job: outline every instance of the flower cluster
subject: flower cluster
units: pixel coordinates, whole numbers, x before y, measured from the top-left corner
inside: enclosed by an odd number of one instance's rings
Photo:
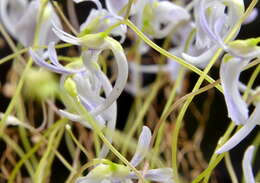
[[[179,77],[180,69],[186,69],[190,66],[198,70],[206,68],[218,50],[224,52],[220,62],[220,83],[222,88],[228,116],[239,128],[235,134],[217,149],[215,153],[219,154],[229,151],[240,143],[260,122],[260,104],[258,96],[258,89],[247,88],[240,80],[240,76],[244,69],[252,60],[260,57],[260,38],[254,38],[243,40],[234,40],[239,32],[245,13],[244,0],[191,0],[188,4],[183,1],[143,0],[105,0],[106,9],[99,0],[74,0],[75,3],[81,3],[85,1],[92,1],[97,7],[92,9],[86,19],[72,35],[63,28],[61,21],[54,8],[52,3],[47,0],[0,0],[0,22],[15,40],[24,47],[29,48],[29,54],[36,65],[60,75],[60,87],[66,92],[65,109],[58,109],[58,115],[78,123],[91,130],[95,129],[89,121],[78,111],[71,107],[69,101],[77,101],[93,118],[100,130],[107,129],[105,136],[110,144],[114,140],[111,132],[115,132],[117,116],[117,100],[124,90],[137,97],[147,94],[151,89],[142,83],[144,74],[151,74],[166,73],[173,82]],[[112,162],[106,159],[109,152],[108,144],[103,144],[98,156],[103,162],[95,167],[85,176],[77,179],[77,183],[116,183],[125,182],[130,183],[139,178],[130,167]],[[147,40],[168,40],[168,52],[189,66],[185,68],[173,59],[144,63],[141,57],[149,54],[151,50],[147,44]],[[144,126],[140,135],[135,154],[130,162],[133,167],[137,167],[149,153],[152,135],[150,129]],[[144,178],[151,181],[170,183],[175,179],[172,168],[160,168],[140,171]],[[61,63],[56,48],[59,40],[79,49],[79,57],[65,65]],[[254,183],[251,163],[254,147],[250,146],[246,151],[242,162],[246,183]],[[101,59],[104,52],[112,54],[113,66],[106,66],[115,78],[111,83],[111,77],[101,68]],[[128,21],[133,22],[136,29],[141,31],[145,36],[133,36],[131,31],[127,29]],[[250,115],[249,110],[250,105],[241,93],[250,95],[253,99],[254,110]],[[129,37],[135,44],[134,48],[124,50],[123,45]],[[243,23],[250,23],[257,15],[256,8]],[[21,123],[18,119],[10,115],[7,119],[11,125]],[[35,46],[46,46],[47,49],[36,49]],[[177,92],[181,92],[183,86],[178,86]]]
[[[93,169],[84,177],[79,178],[76,183],[94,183],[103,182],[101,183],[108,182],[114,183],[119,182],[123,182],[132,183],[131,179],[138,179],[138,178],[135,173],[134,173],[127,167],[126,166],[114,163],[108,160],[104,160],[103,163],[102,163],[98,165]],[[141,163],[141,162],[147,154],[149,150],[149,147],[151,139],[151,132],[149,128],[145,126],[144,126],[140,135],[136,151],[130,163],[135,167]],[[168,183],[172,183],[172,169],[170,168],[159,168],[161,169],[156,169],[146,170],[142,173],[145,179],[152,181]]]

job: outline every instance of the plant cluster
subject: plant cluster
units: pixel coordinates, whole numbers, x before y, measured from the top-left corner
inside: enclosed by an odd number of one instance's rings
[[[260,180],[260,171],[254,175],[252,165],[253,160],[257,153],[260,142],[259,126],[260,122],[260,112],[259,89],[255,81],[260,71],[260,37],[242,40],[236,39],[242,25],[249,24],[257,18],[256,0],[252,0],[247,9],[243,0],[175,0],[171,1],[161,0],[93,0],[69,0],[65,3],[48,0],[0,0],[0,30],[2,37],[14,53],[0,59],[1,66],[12,60],[12,65],[1,87],[1,93],[10,100],[6,110],[0,113],[0,139],[4,146],[0,151],[0,182],[29,182],[42,183],[59,181],[55,174],[55,163],[62,162],[64,181],[82,183],[116,183],[147,182],[178,183],[193,182],[219,182],[216,172],[217,165],[224,159],[231,180],[235,183],[239,182],[232,161],[229,151],[238,147],[247,136],[258,130],[240,162],[242,166],[243,178],[246,183],[254,183]],[[232,121],[218,141],[216,145],[212,144],[213,152],[208,152],[211,156],[208,161],[203,152],[202,141],[205,137],[206,125],[211,125],[210,111],[216,110],[212,104],[212,92],[215,88],[220,93],[225,103],[225,112],[220,111],[221,115]],[[133,102],[123,130],[116,129],[121,109],[116,105],[123,91],[134,97]],[[80,24],[75,7],[82,4],[93,5],[85,21]],[[207,99],[203,102],[203,111],[194,102],[195,96],[208,93]],[[185,116],[190,109],[199,124],[194,126],[187,122]],[[247,83],[241,80],[240,74],[251,67],[256,69],[247,78]],[[219,66],[218,80],[213,79],[210,72],[214,66]],[[199,76],[194,85],[187,79],[191,72]],[[62,145],[68,152],[64,153],[59,149]],[[147,84],[147,77],[153,81]],[[139,136],[137,142],[134,136]],[[123,107],[130,105],[126,102]]]

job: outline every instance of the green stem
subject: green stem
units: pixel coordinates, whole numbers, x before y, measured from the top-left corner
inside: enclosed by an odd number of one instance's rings
[[[227,154],[226,152],[225,158],[224,156],[226,166],[229,174],[231,178],[232,182],[233,183],[238,183],[238,180],[233,167],[232,164],[229,152]]]
[[[183,66],[188,69],[192,71],[201,76],[203,76],[204,74],[201,70],[194,66],[188,63],[184,60],[178,57],[173,55],[169,52],[164,49],[163,49],[157,45],[152,41],[137,28],[130,20],[126,20],[125,23],[128,26],[141,38],[144,42],[157,51],[161,54],[174,61],[175,61]],[[209,83],[213,83],[214,81],[215,80],[210,77],[211,76],[205,75],[205,78]],[[219,85],[217,85],[216,88],[221,91],[222,91],[222,87]]]
[[[129,0],[127,6],[127,8],[126,13],[124,18],[125,20],[129,18],[127,17],[129,17],[131,12],[131,8],[133,4],[134,0]]]
[[[134,134],[138,127],[141,126],[144,117],[151,104],[163,83],[160,76],[158,76],[157,80],[153,86],[153,87],[150,93],[146,99],[141,109],[138,113],[138,116],[137,116],[135,121],[133,122],[129,132],[128,133],[127,138],[126,136],[125,142],[122,148],[122,154],[125,155],[127,151],[127,148],[131,138]]]
[[[86,156],[90,161],[92,159],[90,154],[83,146],[76,138],[73,133],[70,126],[68,125],[66,125],[66,129],[69,134],[74,142]]]
[[[9,147],[10,147],[16,152],[19,157],[23,158],[25,154],[21,148],[16,144],[17,143],[13,141],[10,137],[5,134],[4,133],[2,137],[3,139]],[[34,171],[30,161],[25,161],[25,166],[31,178],[33,175]]]
[[[1,121],[0,122],[0,138],[4,132],[5,126],[5,122],[6,120],[13,110],[14,106],[15,107],[17,100],[18,102],[18,97],[21,92],[21,90],[23,86],[26,74],[30,69],[33,63],[33,60],[30,58],[26,65],[26,66],[20,78],[20,80],[18,84],[12,99],[8,106],[6,111],[5,112]],[[45,0],[41,5],[39,14],[38,15],[38,19],[35,30],[34,41],[34,46],[37,45],[38,41],[39,33],[44,11],[44,9],[49,1]]]
[[[193,99],[193,97],[190,97],[185,103],[182,108],[177,118],[176,125],[173,132],[172,141],[172,166],[173,170],[174,178],[177,183],[179,183],[178,167],[177,156],[177,148],[178,136],[181,126],[184,116],[189,105]],[[200,77],[194,87],[192,91],[194,92],[194,91],[198,90],[206,76],[221,54],[222,53],[222,49],[218,49],[217,51],[207,66],[204,70],[202,75],[200,75]],[[235,25],[230,32],[225,40],[226,43],[233,39],[234,36],[239,29],[243,21],[251,11],[250,12],[254,6],[255,2],[253,1],[243,16]]]
[[[59,129],[63,127],[65,122],[66,124],[67,122],[67,120],[63,119],[55,123],[45,132],[43,136],[38,143],[37,143],[23,156],[22,157],[16,165],[14,169],[12,171],[10,177],[9,175],[8,183],[13,183],[16,176],[23,164],[27,162],[27,161],[42,145],[45,139],[44,138],[51,134],[51,133],[57,129]]]
[[[181,67],[176,81],[175,80],[174,86],[172,90],[164,108],[158,124],[159,128],[158,130],[158,134],[157,135],[155,130],[153,136],[156,136],[156,140],[154,148],[155,150],[155,156],[158,156],[159,152],[159,147],[162,139],[165,123],[166,117],[164,118],[171,108],[170,107],[174,100],[176,95],[177,90],[179,86],[182,86],[182,82],[184,78],[185,74],[185,68]],[[188,50],[191,43],[192,39],[195,34],[195,29],[193,29],[190,33],[186,41],[184,49],[185,53]]]
[[[117,150],[108,140],[104,135],[99,126],[95,121],[91,115],[89,113],[79,101],[70,100],[70,102],[69,103],[72,109],[82,115],[83,118],[92,126],[93,130],[99,137],[103,142],[122,162],[134,171],[134,172],[143,183],[145,183],[145,181],[141,173],[132,165],[128,161],[125,157],[120,154]],[[66,99],[67,94],[62,91],[61,90],[60,94],[62,98]]]

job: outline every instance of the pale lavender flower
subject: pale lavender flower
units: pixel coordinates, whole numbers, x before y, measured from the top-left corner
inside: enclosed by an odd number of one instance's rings
[[[254,177],[252,169],[252,165],[251,165],[253,157],[255,147],[253,146],[249,146],[244,154],[243,160],[242,163],[243,171],[245,179],[245,182],[248,183],[255,183]]]
[[[67,68],[60,64],[58,60],[57,54],[55,48],[55,44],[56,43],[52,42],[48,45],[48,51],[49,61],[50,59],[51,63],[46,62],[42,57],[31,49],[29,51],[30,54],[33,59],[38,66],[43,67],[51,71],[61,74],[73,74],[84,71],[86,69],[79,68],[77,69]]]
[[[256,38],[257,39],[240,40],[234,41],[229,44],[229,48],[235,57],[229,55],[225,55],[221,64],[220,73],[221,84],[222,84],[229,117],[238,125],[244,125],[241,129],[232,136],[223,146],[218,149],[216,153],[222,153],[227,151],[231,149],[241,142],[255,127],[255,126],[260,124],[260,102],[255,101],[255,108],[253,113],[248,117],[248,107],[245,101],[243,100],[238,88],[242,88],[239,79],[240,74],[245,66],[254,58],[260,56],[260,47],[257,45],[260,39]]]
[[[247,65],[249,62],[249,60],[243,60],[239,58],[232,58],[228,60],[223,59],[220,69],[220,75],[221,83],[223,87],[224,95],[226,103],[228,110],[228,116],[238,125],[245,124],[247,119],[248,119],[248,107],[245,101],[243,100],[241,95],[239,91],[239,78],[240,74],[242,71],[243,67]]]
[[[244,4],[242,0],[196,0],[195,2],[194,11],[196,27],[197,31],[196,32],[196,45],[197,49],[205,50],[199,56],[186,54],[183,54],[184,59],[191,63],[195,64],[199,63],[205,66],[212,57],[218,48],[222,47],[226,52],[228,49],[227,45],[224,42],[224,40],[231,30],[232,28],[244,13]],[[236,33],[232,39],[234,39],[237,35]],[[227,9],[229,11],[224,11]],[[240,31],[238,29],[237,33]]]
[[[115,129],[117,113],[117,107],[115,102],[108,108],[98,115],[94,115],[93,112],[97,106],[101,105],[104,102],[105,98],[101,96],[101,91],[104,91],[106,98],[112,90],[112,85],[108,79],[101,70],[97,69],[99,70],[94,71],[88,70],[76,74],[72,77],[74,82],[75,82],[77,91],[77,95],[80,101],[85,108],[94,116],[97,123],[101,129],[105,127],[108,129],[106,136],[111,143],[112,141],[111,131],[114,131]],[[64,110],[59,110],[62,115],[70,120],[79,122],[92,130],[92,126],[79,114],[74,114]],[[104,144],[98,156],[100,158],[104,158],[109,151],[108,147]]]
[[[99,1],[96,1],[90,0],[97,4],[98,9],[92,9],[90,12],[90,13],[85,21],[80,27],[81,34],[82,33],[84,34],[89,33],[87,34],[93,33],[97,33],[105,31],[108,28],[123,19],[122,18],[122,17],[115,15],[111,13],[105,9],[102,8],[101,3],[100,6],[97,2]],[[116,36],[120,36],[120,42],[122,42],[124,41],[126,36],[125,36],[127,29],[126,25],[125,25],[122,24],[115,28],[111,31],[111,35]],[[80,2],[87,1],[89,0],[73,0],[78,3]]]
[[[92,170],[84,177],[82,177],[78,178],[76,182],[79,183],[119,183],[123,182],[132,183],[132,179],[138,179],[138,177],[135,173],[130,170],[130,168],[123,165],[114,163],[108,160],[104,160],[104,163],[102,163],[97,166]],[[149,150],[149,147],[151,139],[151,132],[149,128],[145,126],[144,126],[138,141],[137,149],[130,163],[135,167],[142,161]],[[170,168],[160,168],[158,169],[153,169],[144,171],[146,172],[141,172],[143,175],[145,179],[152,181],[170,183],[168,182],[172,182],[172,169]]]
[[[245,121],[243,127],[236,132],[224,145],[219,148],[216,152],[218,154],[228,151],[233,148],[242,141],[245,137],[249,135],[252,130],[258,125],[260,125],[260,102],[257,102],[255,108],[253,112],[248,119],[248,120]]]
[[[37,16],[39,12],[41,2],[38,0],[34,0],[30,2],[26,0],[0,0],[0,19],[3,23],[9,33],[25,47],[31,46],[33,43],[37,21]],[[58,27],[61,27],[61,23],[52,6],[49,2],[44,11],[43,17],[43,21],[40,28],[39,37],[39,45],[47,45],[48,43],[53,41],[56,42],[60,39],[52,32],[52,26],[51,21],[55,22]]]
[[[249,24],[253,22],[258,16],[258,9],[256,8],[254,8],[250,15],[248,17],[243,23],[244,24]]]
[[[113,104],[119,96],[123,90],[125,86],[127,80],[128,74],[128,66],[126,57],[122,48],[120,44],[115,40],[107,36],[105,36],[101,33],[97,34],[88,34],[79,38],[73,36],[63,31],[56,26],[54,24],[54,29],[53,29],[57,36],[62,40],[66,42],[85,47],[89,49],[98,50],[100,54],[100,52],[106,49],[110,50],[113,52],[118,69],[117,70],[117,78],[114,86],[108,97],[103,101],[103,103],[96,107],[94,111],[93,110],[93,115],[97,115],[99,114]]]
[[[197,0],[194,11],[198,29],[196,43],[198,47],[207,48],[211,47],[214,42],[220,45],[225,48],[223,41],[232,28],[243,14],[244,12],[244,2],[241,0],[212,0],[214,1],[208,0],[200,0],[202,1]],[[227,12],[225,11],[226,7],[228,10]]]
[[[92,50],[91,49],[83,52],[83,61],[75,66],[75,63],[73,68],[69,68],[70,65],[65,67],[61,65],[58,61],[57,55],[53,42],[48,47],[49,58],[51,63],[45,62],[38,54],[31,50],[30,49],[30,53],[33,59],[40,66],[50,70],[54,72],[62,74],[61,81],[61,86],[65,87],[67,79],[73,78],[71,79],[74,80],[69,82],[74,82],[75,88],[73,86],[69,86],[71,90],[77,90],[73,91],[76,95],[77,98],[81,103],[94,117],[99,127],[102,129],[106,127],[112,132],[115,128],[117,112],[116,101],[110,106],[97,114],[95,112],[97,107],[102,106],[106,98],[101,96],[101,92],[104,91],[107,98],[112,91],[112,86],[109,80],[105,74],[101,70],[97,64],[98,56],[100,53],[100,51]],[[79,122],[86,127],[92,129],[92,126],[81,116],[83,115],[71,113],[65,110],[59,110],[59,114],[73,121]],[[104,145],[99,155],[100,159],[106,156],[108,152],[108,148]],[[107,133],[107,137],[110,142],[112,141],[112,137],[108,131]]]

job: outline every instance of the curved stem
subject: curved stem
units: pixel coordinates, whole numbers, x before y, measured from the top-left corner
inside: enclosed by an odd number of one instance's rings
[[[161,54],[172,60],[173,60],[180,64],[186,68],[192,71],[201,76],[204,75],[203,71],[202,71],[196,67],[188,63],[184,60],[178,57],[173,55],[169,52],[163,49],[157,45],[152,41],[137,28],[130,20],[126,20],[125,23],[128,26],[141,38],[144,42],[157,51]],[[210,76],[206,75],[204,77],[209,83],[213,83],[215,81]],[[219,85],[217,85],[216,88],[220,91],[222,91],[222,87]]]

